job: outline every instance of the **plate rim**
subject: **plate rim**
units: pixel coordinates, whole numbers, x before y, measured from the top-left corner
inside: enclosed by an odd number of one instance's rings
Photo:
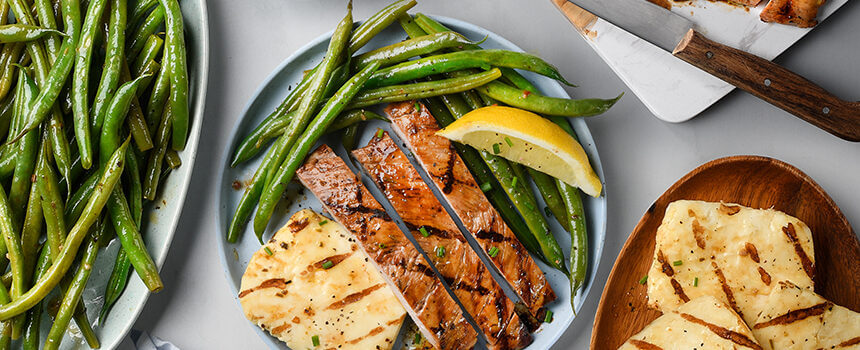
[[[595,171],[603,183],[603,192],[598,205],[602,213],[603,219],[594,235],[598,238],[595,255],[587,273],[593,273],[593,278],[587,281],[585,288],[580,294],[580,307],[585,304],[598,276],[598,269],[605,245],[609,199],[605,176],[597,145],[584,118],[568,118],[572,124],[580,124],[585,135],[578,135],[581,144],[590,144],[594,152],[588,156]],[[240,302],[236,296],[238,291],[232,280],[227,251],[230,247],[225,238],[233,208],[222,208],[225,204],[221,194],[227,171],[230,167],[230,161],[240,136],[237,132],[233,132],[225,149],[221,156],[220,168],[216,183],[218,194],[218,209],[215,217],[217,229],[216,233],[222,269],[235,301],[244,317]],[[257,99],[287,66],[317,45],[330,39],[334,30],[329,30],[297,49],[274,68],[259,84],[247,102],[240,115],[233,124],[233,130],[239,130],[244,120],[248,115]],[[525,52],[522,48],[500,35],[479,25],[455,18],[424,13],[428,16],[444,24],[485,33],[503,46],[510,46],[514,51]],[[274,342],[276,338],[246,319],[245,321],[270,348],[278,348],[284,342]],[[563,324],[563,330],[548,338],[549,345],[555,344],[566,333],[577,316],[576,313]],[[554,97],[571,97],[559,82],[552,81],[564,95]]]
[[[675,191],[689,179],[698,175],[704,170],[714,167],[736,162],[747,161],[767,162],[777,166],[797,176],[807,183],[834,208],[839,217],[848,228],[855,238],[855,240],[859,240],[853,228],[848,221],[841,209],[823,188],[807,174],[795,166],[782,160],[770,157],[757,155],[734,155],[717,158],[699,165],[681,177],[655,199],[642,215],[636,226],[632,229],[614,262],[601,295],[594,321],[589,347],[594,348],[598,341],[597,337],[601,328],[598,322],[603,316],[605,309],[605,298],[611,282],[615,277],[621,257],[630,249],[634,238],[633,233],[639,231],[648,220],[645,215],[665,196]]]

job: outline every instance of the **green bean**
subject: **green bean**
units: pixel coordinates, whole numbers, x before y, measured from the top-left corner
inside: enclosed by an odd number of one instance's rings
[[[129,37],[131,38],[126,44],[127,58],[133,61],[143,48],[147,39],[152,35],[154,35],[165,21],[165,13],[163,5],[160,5],[152,11],[149,14],[143,22]],[[129,23],[135,23],[133,18]]]
[[[21,43],[15,43],[17,44],[4,45],[2,51],[0,51],[0,97],[5,97],[9,92],[15,77],[15,69],[14,65],[19,59],[24,51],[25,45]]]
[[[39,23],[42,27],[50,29],[58,29],[57,22],[53,7],[50,0],[35,0],[34,5]],[[60,50],[61,42],[60,37],[66,34],[60,35],[49,35],[44,39],[47,56],[52,65],[56,60]]]
[[[28,311],[27,316],[27,321],[24,333],[24,338],[22,342],[22,348],[26,350],[38,350],[40,343],[41,316],[43,309],[44,301],[41,301]],[[50,258],[47,250],[44,246],[39,255],[35,273],[35,278],[38,279],[50,265]]]
[[[157,132],[157,140],[156,148],[150,152],[146,170],[144,177],[144,190],[143,197],[148,200],[155,200],[157,195],[157,189],[159,185],[162,168],[163,159],[170,144],[170,137],[172,122],[172,106],[166,105],[163,116]]]
[[[101,24],[102,15],[107,5],[107,0],[90,0],[76,51],[71,93],[74,128],[83,167],[89,169],[93,161],[93,154],[90,124],[89,107],[89,80],[94,41]]]
[[[104,295],[104,303],[99,318],[99,323],[104,324],[109,311],[122,294],[127,284],[131,270],[131,263],[126,253],[123,249],[120,249],[116,257],[113,269],[109,278]]]
[[[357,135],[359,128],[359,124],[354,124],[344,129],[341,138],[341,142],[344,148],[348,151],[355,149],[357,142]]]
[[[235,166],[252,158],[270,138],[276,137],[283,134],[284,129],[288,126],[297,113],[293,111],[281,117],[269,119],[260,124],[254,131],[246,137],[236,150],[231,166]]]
[[[14,98],[8,98],[0,102],[0,139],[5,139],[8,135],[10,130],[13,113]],[[5,146],[0,145],[0,149]],[[2,153],[1,149],[0,153]]]
[[[356,52],[368,42],[376,35],[391,24],[401,15],[417,4],[416,0],[402,0],[391,4],[367,19],[362,25],[357,28],[350,39],[348,53],[350,56]]]
[[[150,60],[140,71],[135,73],[134,77],[146,76],[142,81],[138,89],[137,95],[138,99],[139,99],[143,92],[149,88],[151,84],[155,79],[161,68],[160,63],[154,60]],[[141,110],[140,113],[141,119],[145,119],[145,115],[140,107],[137,108]],[[148,126],[148,120],[147,122],[147,128]]]
[[[65,205],[62,200],[56,175],[50,166],[46,158],[41,158],[36,168],[38,168],[36,182],[41,201],[42,210],[47,229],[47,237],[44,249],[50,252],[52,257],[59,253],[62,241],[65,237],[66,223],[64,213],[65,209]]]
[[[182,163],[181,159],[178,153],[174,150],[168,150],[165,155],[165,161],[170,168],[175,169],[180,167]]]
[[[157,35],[151,35],[147,40],[142,50],[131,67],[131,70],[134,76],[140,75],[147,64],[151,61],[157,60],[159,55],[161,52],[164,41]]]
[[[87,239],[86,247],[72,281],[63,298],[58,312],[51,327],[45,342],[44,348],[49,350],[54,349],[58,349],[70,321],[80,300],[92,270],[92,266],[95,262],[99,249],[99,241],[101,228],[97,228],[92,231]],[[101,222],[98,226],[105,226],[105,222]]]
[[[32,288],[17,299],[0,307],[0,320],[7,320],[26,311],[45,297],[61,280],[73,263],[77,251],[92,225],[96,220],[98,215],[102,210],[119,179],[123,168],[126,150],[129,140],[128,140],[115,152],[110,161],[103,171],[98,184],[89,199],[82,215],[69,232],[58,258]]]
[[[64,219],[66,223],[76,222],[82,214],[88,200],[98,184],[99,179],[100,177],[98,173],[94,173],[83,182],[83,183],[79,185],[78,190],[68,199],[66,207],[64,211]],[[69,227],[63,228],[68,230]]]
[[[7,24],[10,12],[10,7],[8,3],[4,1],[0,1],[0,24]]]
[[[336,67],[333,71],[325,87],[323,94],[323,98],[327,98],[331,97],[344,82],[350,78],[350,70],[348,62]]]
[[[311,148],[318,140],[333,121],[343,110],[349,102],[358,92],[373,73],[379,67],[379,63],[373,63],[363,69],[348,81],[326,104],[313,120],[294,147],[289,153],[272,179],[266,179],[270,184],[262,195],[257,213],[254,220],[254,229],[257,234],[264,232],[274,210],[275,205],[281,196],[297,170],[304,160]]]
[[[126,252],[131,263],[141,280],[153,294],[163,289],[163,283],[158,273],[158,269],[148,252],[141,236],[131,215],[126,199],[121,190],[117,188],[108,200],[108,208],[113,226],[122,245],[122,249]]]
[[[388,119],[372,111],[365,109],[353,109],[340,114],[329,126],[326,132],[332,132],[351,127],[361,122],[373,119],[386,121],[387,123]]]
[[[414,20],[415,25],[428,34],[443,32],[451,30],[440,23],[425,15],[421,13],[416,13]],[[477,45],[466,45],[463,49],[470,50],[480,50],[481,48]]]
[[[159,4],[157,0],[141,0],[136,2],[129,15],[130,20],[127,26],[130,26],[138,22],[147,12]]]
[[[26,44],[28,55],[27,57],[31,60],[35,69],[36,79],[40,86],[46,81],[50,65],[47,60],[44,48],[40,41],[27,41]],[[27,1],[21,0],[9,0],[8,2],[19,24],[28,25],[38,25],[33,17],[31,9]]]
[[[137,151],[130,149],[126,157],[126,164],[125,173],[127,181],[129,185],[128,191],[129,195],[129,205],[132,217],[138,230],[140,229],[141,225],[143,206],[142,200],[143,198],[143,192],[140,174],[143,169],[141,167],[141,161]]]
[[[7,251],[6,255],[9,260],[13,278],[10,290],[11,298],[20,300],[25,288],[24,283],[24,267],[23,254],[20,240],[18,234],[18,230],[12,219],[13,215],[5,192],[0,185],[0,228]],[[2,319],[5,320],[10,319],[7,317]]]
[[[415,99],[439,96],[461,92],[473,89],[489,83],[501,76],[500,72],[496,67],[488,71],[463,77],[453,78],[433,81],[391,86],[364,91],[357,95],[347,108],[356,108],[365,107],[377,104],[404,101]]]
[[[375,61],[379,61],[382,67],[386,67],[398,63],[405,61],[409,58],[432,53],[447,48],[461,47],[473,43],[458,33],[448,31],[423,36],[410,39],[364,53],[354,58],[352,65],[354,70],[358,70]]]
[[[54,106],[54,111],[51,116],[47,125],[50,138],[50,145],[52,152],[54,162],[65,180],[67,184],[71,184],[72,163],[71,159],[69,143],[64,130],[64,122],[58,106]],[[66,189],[70,193],[70,186]]]
[[[48,171],[53,171],[48,164],[50,155],[50,150],[48,146],[48,134],[45,130],[43,134],[34,172],[32,176],[28,202],[21,234],[21,242],[24,259],[25,284],[29,284],[35,265],[38,246],[43,227],[44,213],[43,215],[44,205],[38,185],[39,179],[53,174],[47,174]]]
[[[294,115],[294,113],[290,113],[282,118],[273,119],[267,126],[264,133],[258,137],[251,137],[253,134],[247,138],[248,141],[256,139],[257,144],[253,147],[247,146],[243,143],[242,147],[247,147],[242,154],[246,154],[245,158],[251,159],[266,142],[283,134],[285,128],[289,123]],[[364,109],[355,109],[343,113],[338,117],[326,131],[326,133],[334,132],[351,126],[367,119],[374,119],[388,121],[388,119],[374,112]]]
[[[171,82],[169,102],[171,106],[173,115],[172,128],[172,148],[177,151],[183,150],[187,142],[189,123],[188,86],[188,76],[182,14],[177,0],[159,0],[165,10],[165,22],[166,32],[165,43],[167,55],[163,57],[163,65],[168,67]]]
[[[598,115],[603,113],[613,106],[623,93],[612,99],[585,99],[577,100],[542,96],[535,93],[526,93],[522,90],[518,89],[506,84],[498,82],[493,82],[477,89],[485,94],[506,104],[541,114],[570,117],[581,117]]]
[[[61,47],[61,51],[56,60],[43,84],[40,92],[27,119],[28,122],[19,135],[15,137],[15,141],[28,131],[33,129],[38,126],[51,110],[71,70],[75,56],[75,53],[79,36],[80,18],[79,2],[74,0],[61,0],[65,25],[64,28],[67,35]],[[82,164],[87,165],[84,161],[82,155]]]
[[[406,62],[377,71],[368,83],[367,87],[370,88],[395,84],[432,75],[472,68],[489,69],[491,66],[522,69],[537,73],[570,85],[563,78],[556,68],[536,56],[524,53],[502,50],[474,50],[472,51],[461,51],[437,55]]]
[[[105,61],[100,80],[92,107],[92,132],[96,134],[100,133],[111,97],[114,93],[119,85],[120,78],[121,64],[124,59],[126,16],[125,8],[126,2],[124,1],[111,0],[111,5],[109,23],[108,27],[109,29],[107,40]]]
[[[32,183],[31,178],[35,167],[38,150],[39,135],[38,130],[33,130],[25,134],[23,138],[13,145],[18,148],[15,169],[12,176],[12,182],[9,192],[11,204],[15,218],[22,218],[22,214],[28,194],[28,191]],[[39,93],[35,83],[23,69],[19,75],[19,80],[16,95],[17,101],[17,110],[13,112],[23,123],[24,117],[32,104],[33,98]]]
[[[2,334],[0,334],[0,349],[11,349],[12,331],[12,321],[5,321],[0,324]],[[11,299],[5,285],[0,288],[0,303],[8,303]]]
[[[164,112],[164,107],[168,96],[170,79],[168,71],[164,64],[162,64],[154,81],[151,93],[146,105],[145,119],[146,119],[149,130],[155,130],[161,117]]]
[[[135,93],[131,98],[131,102],[128,110],[127,125],[138,149],[144,151],[151,149],[155,146],[152,139],[148,124],[140,108],[140,104]],[[123,61],[119,63],[121,67],[120,80],[123,84],[132,80],[127,62]]]
[[[467,167],[473,175],[478,183],[491,185],[491,189],[484,192],[488,200],[493,205],[521,243],[530,251],[535,253],[540,259],[549,264],[544,257],[539,245],[520,215],[508,200],[507,196],[501,189],[476,149],[457,143],[452,143]],[[425,101],[425,105],[430,111],[441,127],[445,127],[455,120],[443,103],[434,97]]]
[[[123,84],[117,90],[107,109],[107,113],[100,137],[100,144],[99,153],[101,158],[100,164],[104,164],[109,160],[109,156],[113,153],[120,143],[119,129],[128,114],[129,109],[132,99],[134,98],[139,85],[145,76],[141,76],[134,80]],[[116,0],[120,2],[125,0]]]
[[[53,29],[45,28],[33,25],[19,24],[7,24],[5,25],[0,25],[0,43],[5,43],[24,42],[36,40],[50,34],[64,35],[63,33]]]
[[[244,226],[247,222],[265,187],[267,170],[279,166],[275,163],[278,154],[286,152],[288,138],[282,134],[274,143],[265,156],[246,187],[230,223],[226,238],[229,243],[236,243],[240,237]],[[262,245],[263,244],[262,233],[256,236]]]

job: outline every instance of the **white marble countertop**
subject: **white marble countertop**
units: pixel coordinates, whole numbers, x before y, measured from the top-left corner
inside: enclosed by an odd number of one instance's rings
[[[609,204],[607,237],[595,287],[576,320],[554,349],[587,349],[600,293],[616,257],[633,226],[653,201],[680,177],[702,163],[722,156],[742,154],[766,155],[792,163],[815,179],[830,194],[853,225],[860,225],[860,145],[842,141],[746,93],[736,91],[693,120],[680,125],[657,121],[573,29],[548,0],[420,0],[417,11],[462,19],[491,30],[559,67],[563,75],[581,87],[567,89],[574,96],[613,96],[622,90],[628,93],[606,114],[587,121],[600,152],[606,176]],[[223,272],[215,240],[220,239],[215,220],[217,190],[215,181],[223,151],[235,122],[259,84],[281,61],[307,42],[332,28],[343,14],[345,0],[209,0],[211,40],[210,79],[204,127],[191,186],[177,233],[162,273],[166,290],[151,297],[135,327],[172,342],[183,349],[254,349],[266,347],[243,316]],[[810,79],[844,99],[860,100],[860,38],[860,4],[849,3],[776,61]],[[355,18],[366,18],[390,0],[359,0],[355,2]]]

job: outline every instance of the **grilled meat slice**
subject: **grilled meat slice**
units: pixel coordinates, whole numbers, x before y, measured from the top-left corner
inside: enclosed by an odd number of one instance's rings
[[[297,176],[304,186],[315,194],[328,212],[354,235],[359,246],[364,250],[428,340],[438,349],[471,349],[476,342],[477,334],[467,322],[460,308],[449,294],[426,261],[349,168],[328,146],[323,145],[312,153],[297,172]]]
[[[418,111],[413,101],[389,104],[385,110],[391,121],[392,128],[401,138],[430,177],[466,228],[486,252],[495,246],[498,250],[496,257],[489,257],[497,270],[505,279],[533,315],[538,315],[539,309],[556,298],[543,273],[495,209],[489,202],[448,139],[435,135],[440,128],[435,119],[423,105]]]
[[[531,336],[515,312],[513,303],[509,300],[452,219],[402,151],[388,135],[384,134],[381,138],[375,136],[366,147],[352,151],[355,158],[362,164],[369,176],[382,191],[399,215],[419,245],[430,258],[442,277],[449,285],[468,313],[472,315],[480,329],[485,336],[491,349],[521,349],[531,343]]]
[[[783,24],[792,24],[802,28],[813,27],[819,22],[816,19],[819,7],[825,3],[825,0],[771,0],[762,11],[760,17],[763,22],[773,22]]]

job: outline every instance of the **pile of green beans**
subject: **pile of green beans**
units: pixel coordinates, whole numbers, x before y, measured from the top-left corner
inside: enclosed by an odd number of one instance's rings
[[[164,287],[141,230],[147,200],[154,201],[165,175],[180,165],[189,127],[188,74],[183,23],[178,0],[5,0],[0,3],[0,141],[0,269],[4,277],[0,286],[0,349],[8,348],[12,340],[21,338],[24,349],[57,349],[72,320],[91,349],[100,346],[82,300],[95,260],[115,237],[120,247],[106,290],[100,316],[103,324],[134,273],[152,293]],[[49,334],[40,336],[40,323],[52,302],[45,297],[55,292],[58,296]],[[341,129],[355,124],[356,115],[335,126]]]
[[[419,13],[414,18],[406,12],[417,4],[414,0],[399,0],[384,8],[353,30],[350,3],[348,12],[335,29],[327,51],[320,63],[310,69],[278,106],[257,127],[235,146],[231,163],[232,168],[252,159],[268,148],[252,179],[247,182],[243,195],[229,224],[226,238],[231,244],[239,241],[253,213],[253,230],[261,244],[275,208],[293,177],[313,146],[324,133],[342,129],[342,145],[347,149],[353,149],[362,120],[385,119],[365,109],[375,105],[401,101],[422,100],[443,127],[476,108],[496,104],[505,104],[556,118],[599,115],[609,109],[619,99],[561,99],[544,96],[516,70],[530,71],[572,86],[554,66],[533,55],[505,50],[484,50],[474,42]],[[454,145],[479,183],[488,185],[485,194],[527,249],[549,265],[569,275],[573,292],[582,286],[587,266],[587,236],[582,201],[579,190],[543,173],[463,145]],[[355,55],[369,40],[397,20],[409,38],[401,42]],[[569,270],[562,250],[549,228],[548,216],[552,216],[574,237]],[[531,189],[529,179],[533,181],[547,206],[545,215]],[[566,120],[551,119],[563,128],[576,137]]]

